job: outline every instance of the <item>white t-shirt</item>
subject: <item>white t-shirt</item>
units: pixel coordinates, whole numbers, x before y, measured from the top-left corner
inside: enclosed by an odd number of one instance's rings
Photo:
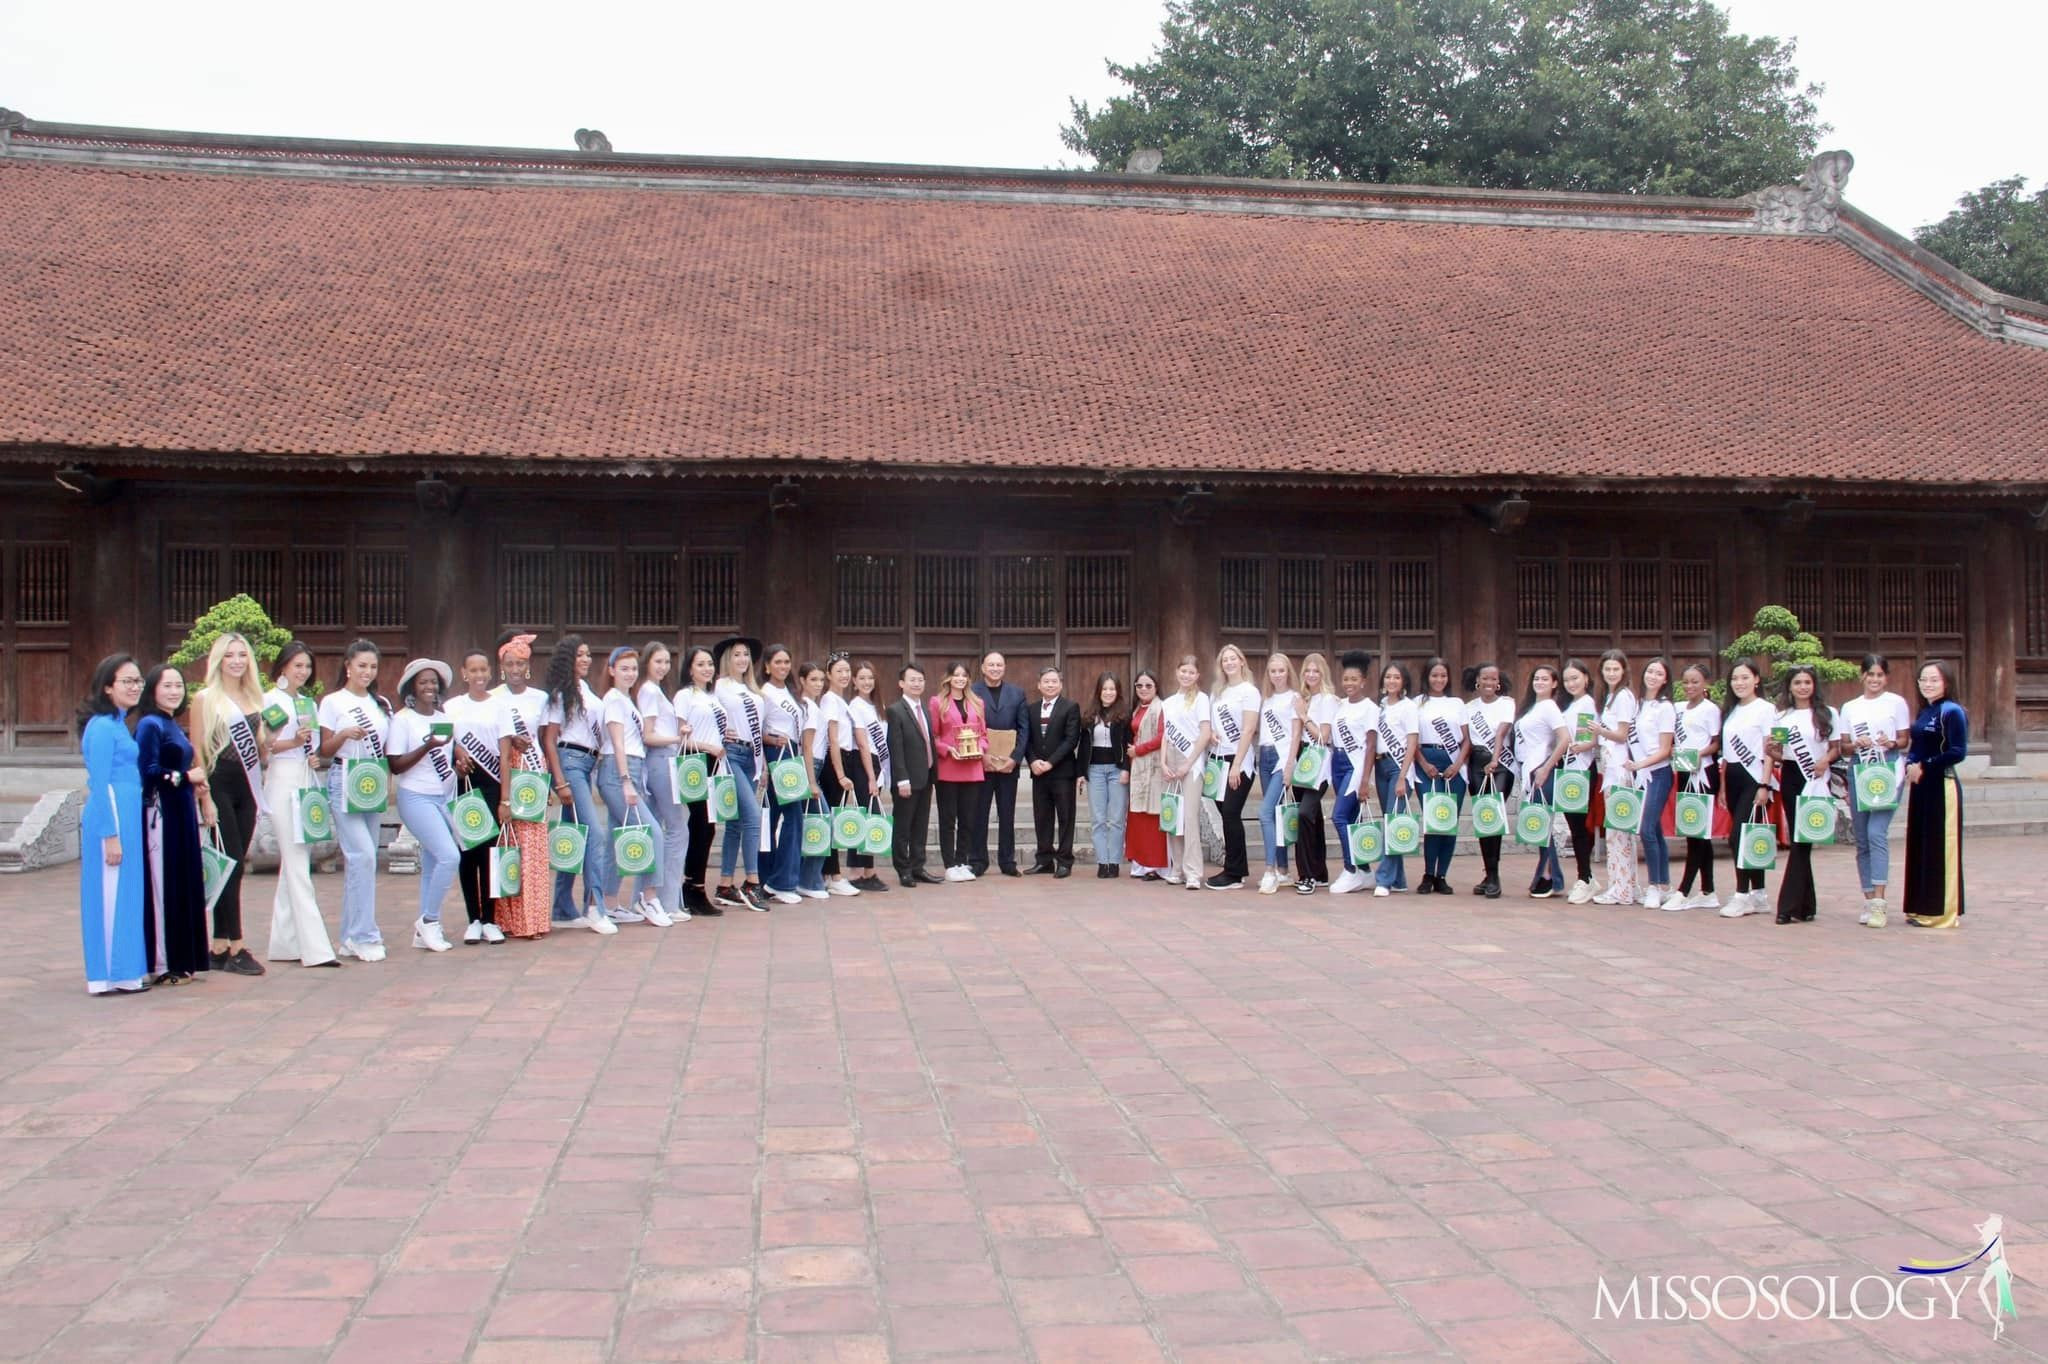
[[[823,708],[818,701],[804,698],[800,701],[803,708],[802,729],[810,734],[809,757],[814,764],[824,762],[826,755],[826,734]]]
[[[1841,706],[1838,738],[1856,745],[1852,758],[1858,762],[1874,761],[1881,756],[1891,763],[1900,779],[1904,776],[1905,750],[1886,750],[1881,754],[1875,744],[1911,732],[1912,717],[1904,698],[1897,693],[1888,690],[1873,698],[1867,695],[1860,695]]]
[[[759,693],[750,689],[733,677],[721,677],[715,682],[714,695],[724,713],[725,721],[738,735],[737,746],[759,751],[765,723],[765,703]]]
[[[1629,733],[1641,707],[1633,691],[1625,686],[1611,693],[1600,712],[1599,721],[1601,728]],[[1601,737],[1599,744],[1604,782],[1611,786],[1634,785],[1634,779],[1625,769],[1630,757],[1630,741]]]
[[[1176,770],[1184,770],[1201,741],[1201,727],[1207,723],[1213,729],[1214,713],[1208,694],[1198,691],[1191,700],[1178,691],[1161,701],[1162,729],[1162,748],[1171,748],[1176,756],[1171,763]]]
[[[1309,723],[1304,728],[1302,739],[1304,743],[1313,742],[1327,746],[1331,741],[1328,730],[1343,703],[1335,693],[1319,692],[1312,695],[1309,702]]]
[[[1243,741],[1243,716],[1246,711],[1256,712],[1260,706],[1259,688],[1249,682],[1240,682],[1226,688],[1214,699],[1212,724],[1215,740],[1212,751],[1218,756],[1231,757],[1237,753]]]
[[[1589,692],[1564,705],[1562,713],[1566,727],[1570,732],[1570,743],[1575,744],[1579,741],[1578,735],[1579,717],[1597,718],[1595,704]],[[1597,743],[1595,748],[1581,753],[1567,752],[1561,766],[1568,769],[1584,771],[1592,771],[1598,748]]]
[[[442,745],[428,751],[424,756],[394,778],[398,789],[451,801],[455,795],[456,777],[450,745]],[[452,719],[445,713],[429,717],[409,708],[403,708],[393,717],[389,730],[389,751],[395,755],[406,754],[422,747],[431,735],[431,725],[436,721],[452,724]]]
[[[1426,746],[1443,747],[1453,759],[1465,738],[1463,731],[1467,724],[1467,705],[1459,698],[1447,695],[1426,697],[1418,705],[1418,725],[1420,741]]]
[[[1490,703],[1475,697],[1465,704],[1465,721],[1470,739],[1475,751],[1483,749],[1491,753],[1495,752],[1496,739],[1502,725],[1511,725],[1515,718],[1515,702],[1507,696],[1498,694]],[[1502,759],[1503,766],[1513,766],[1513,753],[1495,754]],[[1508,741],[1511,748],[1514,742],[1512,734]]]
[[[1676,708],[1672,702],[1661,697],[1654,697],[1642,704],[1631,724],[1631,735],[1628,747],[1628,760],[1642,763],[1661,746],[1663,736],[1674,736],[1674,748],[1676,729]],[[1669,768],[1668,754],[1666,760],[1642,767],[1640,780],[1647,780],[1648,774]]]
[[[539,720],[542,725],[554,725],[560,728],[556,741],[558,746],[566,744],[596,753],[602,751],[603,740],[599,725],[599,714],[602,708],[601,700],[585,682],[579,681],[580,709],[576,716],[567,718],[563,705],[553,700],[546,701]]]
[[[1720,735],[1722,724],[1722,716],[1719,708],[1711,700],[1703,698],[1699,703],[1681,708],[1677,714],[1674,748],[1701,751]],[[1707,765],[1703,760],[1702,769]]]
[[[675,739],[680,737],[679,718],[674,702],[665,694],[657,683],[646,681],[639,685],[636,695],[637,711],[642,718],[652,720],[657,737]]]
[[[820,699],[818,705],[819,711],[818,728],[822,734],[828,735],[842,754],[852,752],[855,747],[853,720],[848,702],[837,694],[828,690]],[[822,744],[817,755],[821,759],[827,756]]]
[[[867,734],[879,768],[887,764],[888,756],[886,728],[877,709],[869,698],[855,695],[848,703],[848,709],[853,723]]]
[[[601,707],[601,753],[609,757],[615,753],[612,725],[619,725],[625,752],[628,757],[645,757],[645,750],[640,711],[632,699],[623,691],[615,687],[606,694]]]
[[[265,691],[263,698],[265,710],[274,705],[283,709],[288,717],[284,725],[270,730],[272,740],[279,741],[302,738],[297,705],[293,696],[280,687]],[[298,748],[270,754],[270,761],[302,761],[308,756],[303,740]],[[311,735],[304,735],[304,739],[310,739]]]
[[[389,751],[387,745],[389,718],[375,699],[369,696],[358,697],[343,688],[326,693],[318,708],[318,722],[323,730],[334,731],[355,727],[363,729],[367,737],[343,742],[333,757],[339,759],[385,757]]]
[[[1290,690],[1264,699],[1259,714],[1261,747],[1275,748],[1278,759],[1284,761],[1288,758],[1291,731],[1296,723],[1299,700],[1296,692]]]
[[[1405,697],[1379,707],[1377,730],[1379,756],[1391,759],[1398,765],[1406,759],[1410,744],[1419,738],[1419,707],[1413,698]]]
[[[1781,790],[1795,770],[1804,777],[1801,795],[1827,795],[1829,790],[1827,765],[1823,760],[1827,741],[1820,738],[1812,709],[1796,707],[1792,710],[1776,712],[1771,722],[1775,726],[1787,727],[1791,732],[1789,742],[1784,746],[1779,774]]]
[[[1760,697],[1732,708],[1725,718],[1722,731],[1724,755],[1728,761],[1741,765],[1755,782],[1763,783],[1768,775],[1764,748],[1775,721],[1776,707]]]
[[[508,689],[496,693],[493,723],[499,737],[525,737],[532,741],[532,745],[519,759],[520,765],[529,770],[544,771],[546,765],[539,741],[541,719],[547,707],[545,693],[539,688],[530,686],[516,694]]]
[[[1376,701],[1366,698],[1355,701],[1340,701],[1331,719],[1332,741],[1335,749],[1343,754],[1354,773],[1360,771],[1367,738],[1375,733],[1381,715]]]
[[[786,738],[793,747],[801,740],[804,715],[804,704],[801,699],[785,688],[771,684],[763,684],[761,692],[764,701],[766,733]]]
[[[1568,729],[1563,713],[1552,698],[1540,699],[1515,721],[1513,733],[1514,763],[1524,782],[1534,784],[1536,771],[1546,763],[1555,750],[1559,732]]]
[[[455,743],[494,783],[502,780],[499,757],[498,698],[490,695],[479,701],[464,694],[449,698],[444,705],[445,716],[455,725]]]
[[[692,687],[677,692],[673,700],[680,725],[689,725],[689,735],[683,742],[682,751],[722,754],[724,747],[725,712],[711,694]]]

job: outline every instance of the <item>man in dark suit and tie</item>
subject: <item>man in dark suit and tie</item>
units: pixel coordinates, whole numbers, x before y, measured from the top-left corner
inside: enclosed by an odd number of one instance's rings
[[[1033,779],[1032,794],[1038,853],[1031,874],[1053,873],[1058,879],[1069,876],[1072,868],[1080,730],[1080,708],[1062,696],[1062,675],[1056,667],[1045,667],[1039,675],[1039,699],[1026,708],[1027,737],[1025,749]]]
[[[887,741],[895,787],[892,860],[902,885],[908,888],[920,883],[935,884],[941,879],[925,870],[935,764],[929,717],[924,703],[925,676],[917,662],[906,662],[899,672],[899,697],[886,711]]]
[[[989,870],[988,827],[992,810],[1000,823],[997,863],[1002,875],[1019,876],[1016,859],[1014,817],[1020,762],[1024,760],[1027,740],[1025,713],[1031,703],[1019,685],[1005,681],[1006,661],[1001,652],[989,651],[981,662],[982,677],[972,682],[972,691],[982,701],[985,722],[991,737],[1006,731],[1014,734],[1015,750],[1007,757],[997,757],[992,751],[984,757],[984,780],[977,784],[973,845],[968,851],[968,867],[978,878]]]

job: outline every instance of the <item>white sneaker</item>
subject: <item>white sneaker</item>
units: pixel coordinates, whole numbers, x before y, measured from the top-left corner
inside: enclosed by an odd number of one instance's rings
[[[973,881],[978,879],[977,873],[974,872],[970,866],[963,864],[959,868],[961,875],[960,879],[963,881]]]
[[[1568,902],[1575,905],[1582,905],[1590,902],[1594,899],[1595,891],[1593,883],[1588,880],[1575,880],[1568,896]]]
[[[1610,887],[1594,895],[1591,899],[1591,903],[1604,906],[1618,906],[1630,903],[1621,898],[1620,893]]]
[[[829,898],[829,892],[821,888],[799,888],[798,893],[802,898],[816,900]]]
[[[503,944],[506,940],[506,935],[495,925],[495,923],[481,925],[483,940],[488,944]]]
[[[413,947],[439,953],[449,950],[453,946],[446,940],[441,924],[437,921],[417,920],[413,927]]]
[[[1646,889],[1641,900],[1643,907],[1650,909],[1658,909],[1664,901],[1664,894],[1655,885]]]
[[[642,904],[635,903],[614,908],[608,912],[608,916],[615,924],[626,923],[639,923],[649,921]]]
[[[1262,877],[1259,883],[1258,892],[1263,895],[1271,895],[1277,892],[1279,881],[1276,872],[1268,870]]]
[[[468,924],[463,936],[463,942],[467,945],[475,945],[484,942],[484,924],[479,921],[473,921]]]
[[[1388,887],[1381,885],[1375,885],[1373,891],[1374,898],[1384,898],[1389,897],[1391,892]]]
[[[353,945],[353,954],[362,961],[368,963],[380,962],[385,959],[386,951],[382,942],[367,943],[359,942]]]
[[[616,923],[609,917],[597,909],[591,909],[586,911],[581,921],[585,926],[600,935],[615,935],[618,931]]]
[[[1689,898],[1686,903],[1687,908],[1719,911],[1720,903],[1718,896],[1712,893],[1702,892]],[[1670,907],[1667,902],[1666,909]]]
[[[957,866],[949,866],[944,871],[942,879],[947,882],[956,883],[967,879],[962,875],[964,868]]]
[[[1875,908],[1875,901],[1867,898],[1864,903],[1864,908],[1858,919],[1859,925],[1868,925],[1873,915]]]
[[[1290,871],[1283,870],[1277,873],[1277,882],[1279,886],[1284,887],[1294,884],[1295,879]]]
[[[1732,896],[1726,905],[1719,910],[1720,917],[1737,918],[1761,911],[1761,906],[1752,901],[1753,892],[1741,892]]]
[[[1677,912],[1694,907],[1694,901],[1692,897],[1677,894],[1673,893],[1663,898],[1657,907],[1666,912]]]
[[[1355,870],[1345,870],[1329,886],[1328,893],[1335,895],[1351,893],[1362,887],[1364,879],[1361,873]]]
[[[644,908],[645,921],[657,927],[664,928],[672,926],[673,920],[666,910],[658,904],[648,904]]]
[[[1874,899],[1871,903],[1871,910],[1866,926],[1882,929],[1887,925],[1887,905],[1883,899]]]
[[[827,883],[826,890],[831,895],[843,897],[858,896],[861,892],[844,878],[840,876]]]
[[[776,902],[786,905],[793,905],[801,903],[802,897],[798,894],[789,891],[778,890],[768,893]]]

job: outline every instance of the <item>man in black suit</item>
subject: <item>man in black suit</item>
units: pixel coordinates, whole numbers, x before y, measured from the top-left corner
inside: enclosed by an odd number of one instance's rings
[[[984,780],[977,784],[971,848],[965,849],[968,867],[978,877],[987,874],[990,865],[988,827],[992,811],[999,823],[997,866],[1004,876],[1021,875],[1016,863],[1014,819],[1018,780],[1028,738],[1024,716],[1031,703],[1020,686],[1006,681],[1006,658],[998,651],[989,651],[981,662],[982,676],[972,683],[972,691],[982,702],[985,722],[991,737],[1006,731],[1014,734],[1014,749],[1008,757],[997,757],[991,749],[984,757]]]
[[[925,676],[917,662],[907,662],[899,672],[899,697],[886,711],[887,741],[895,787],[892,860],[902,885],[908,888],[920,883],[934,884],[941,880],[925,869],[935,766],[929,719],[924,702]]]
[[[1033,809],[1038,851],[1031,874],[1053,873],[1058,879],[1068,877],[1072,870],[1077,780],[1079,773],[1080,712],[1076,704],[1062,697],[1062,675],[1056,667],[1045,667],[1039,674],[1039,701],[1026,707],[1026,751],[1032,776]]]

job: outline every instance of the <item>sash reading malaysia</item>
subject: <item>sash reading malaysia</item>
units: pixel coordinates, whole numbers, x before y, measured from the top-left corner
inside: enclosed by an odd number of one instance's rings
[[[233,709],[228,720],[228,730],[234,749],[247,777],[257,810],[262,814],[268,814],[257,736],[246,715],[238,709]]]

